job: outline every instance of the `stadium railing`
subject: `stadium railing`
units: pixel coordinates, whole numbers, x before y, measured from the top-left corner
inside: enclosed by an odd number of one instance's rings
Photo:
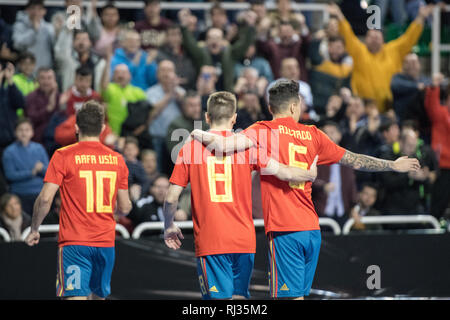
[[[136,226],[131,236],[134,239],[139,239],[144,231],[157,230],[163,230],[164,226],[164,222],[145,222]],[[338,223],[334,220],[330,218],[319,218],[319,224],[322,226],[326,226],[330,227],[335,235],[341,235],[341,229]],[[193,229],[193,221],[175,221],[175,225],[182,229]],[[264,223],[263,219],[254,219],[254,223],[255,227],[263,227]]]
[[[10,242],[11,240],[10,236],[7,230],[3,228],[0,227],[0,236],[3,237],[3,238],[5,242]]]
[[[428,215],[396,215],[392,216],[370,216],[361,218],[361,223],[366,224],[425,224],[430,224],[433,226],[432,230],[436,230],[436,232],[442,232],[441,226],[438,220],[434,216]],[[355,222],[354,218],[350,218],[344,225],[342,229],[342,234],[345,235],[349,234]]]
[[[57,224],[49,224],[47,225],[41,225],[39,228],[39,232],[42,233],[57,233],[59,230],[59,225]],[[116,224],[116,231],[119,232],[124,239],[129,239],[130,235],[128,231],[124,226],[120,224]],[[24,241],[32,229],[30,226],[23,231],[21,236]]]

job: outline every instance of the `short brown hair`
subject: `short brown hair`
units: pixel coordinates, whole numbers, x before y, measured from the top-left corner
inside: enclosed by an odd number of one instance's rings
[[[102,105],[98,102],[94,100],[89,100],[83,104],[82,108],[77,112],[76,117],[76,123],[79,128],[80,132],[83,136],[96,137],[100,135],[104,121],[104,113]]]
[[[237,106],[236,99],[235,95],[229,92],[224,91],[220,91],[210,95],[207,102],[207,112],[210,119],[212,123],[219,123],[225,120],[229,120],[236,112]]]

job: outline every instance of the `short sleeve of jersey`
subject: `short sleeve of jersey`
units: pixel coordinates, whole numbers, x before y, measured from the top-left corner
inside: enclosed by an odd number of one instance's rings
[[[61,186],[63,180],[65,175],[64,160],[63,156],[60,151],[56,151],[52,157],[50,161],[44,178],[44,182],[57,184],[57,185]]]
[[[256,159],[257,163],[257,167],[261,168],[265,168],[267,165],[271,156],[270,151],[270,141],[271,133],[269,128],[257,122],[249,127],[243,131],[241,133],[251,140],[254,146],[250,150],[250,159]]]
[[[324,132],[319,129],[316,129],[317,135],[317,139],[319,144],[318,149],[318,153],[319,157],[318,161],[318,165],[328,165],[332,164],[337,163],[341,160],[344,155],[346,150],[333,142]]]
[[[122,156],[119,156],[120,168],[120,177],[118,183],[118,189],[125,190],[129,189],[128,188],[128,181],[129,171],[127,166]]]
[[[183,150],[186,148],[182,148],[179,152],[173,171],[170,179],[170,183],[184,187],[186,187],[189,182],[189,172],[188,163],[186,160],[183,155]],[[187,145],[184,146],[187,147]]]

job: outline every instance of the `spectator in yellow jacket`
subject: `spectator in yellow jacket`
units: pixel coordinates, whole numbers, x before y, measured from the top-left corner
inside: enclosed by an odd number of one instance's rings
[[[392,95],[390,87],[391,79],[393,75],[401,71],[403,59],[417,42],[422,33],[425,19],[429,16],[434,6],[430,5],[421,7],[416,19],[410,25],[403,35],[398,38],[387,43],[384,42],[383,34],[381,30],[371,29],[366,33],[364,42],[358,39],[339,7],[335,4],[331,4],[329,7],[330,14],[336,16],[339,21],[339,32],[345,40],[346,50],[353,59],[354,63],[351,84],[354,94],[363,98],[375,100],[380,113],[388,110],[392,103]]]

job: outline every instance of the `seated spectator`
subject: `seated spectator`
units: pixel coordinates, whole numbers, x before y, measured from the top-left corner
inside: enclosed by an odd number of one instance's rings
[[[381,30],[373,29],[368,30],[365,36],[364,42],[361,42],[354,33],[351,26],[337,5],[334,4],[329,6],[329,10],[330,14],[336,16],[339,21],[339,31],[341,35],[345,40],[346,49],[354,62],[354,67],[351,80],[353,93],[365,99],[372,99],[377,101],[377,105],[380,112],[384,112],[389,109],[392,102],[392,93],[390,87],[392,76],[400,70],[403,59],[417,42],[422,33],[425,19],[431,14],[433,6],[423,6],[420,10],[418,17],[412,22],[404,34],[392,41],[385,44]]]
[[[444,215],[445,211],[449,206],[450,192],[450,145],[448,141],[450,134],[450,86],[447,85],[444,94],[444,102],[442,105],[440,99],[441,85],[443,81],[443,74],[435,74],[433,78],[432,86],[426,89],[426,94],[425,105],[426,111],[431,123],[431,145],[437,156],[439,167],[439,172],[433,188],[431,203],[431,211],[432,215],[439,219]]]
[[[421,75],[421,66],[419,58],[416,54],[410,53],[404,57],[402,71],[396,74],[392,77],[391,86],[393,97],[393,107],[400,125],[401,125],[403,121],[411,119],[421,122],[421,129],[428,125],[423,121],[427,119],[423,103],[423,95],[425,87],[430,84],[430,79]]]
[[[281,37],[279,31],[278,27],[283,23],[287,23],[291,24],[294,30],[299,30],[299,35],[306,35],[310,33],[306,24],[305,17],[300,13],[294,11],[291,6],[291,0],[276,0],[277,9],[269,13],[268,17],[271,21],[271,38]]]
[[[316,211],[319,216],[333,218],[342,227],[349,217],[350,211],[357,201],[357,191],[354,170],[338,163],[330,166],[318,166],[317,177],[312,186],[313,190],[313,200]],[[338,125],[332,122],[326,122],[321,128],[333,142],[339,145],[342,138],[342,134]]]
[[[309,56],[313,66],[309,76],[309,80],[314,100],[314,108],[318,114],[324,114],[327,101],[330,96],[337,93],[341,87],[350,87],[350,79],[352,68],[352,62],[346,59],[345,47],[344,40],[339,37],[335,38],[329,38],[327,46],[329,59],[324,59],[320,54],[320,41],[312,41],[309,50]]]
[[[28,94],[36,89],[38,85],[35,79],[34,74],[35,69],[36,65],[36,60],[34,54],[27,52],[25,52],[20,54],[17,60],[18,72],[13,76],[13,80],[16,86],[21,92],[23,96],[27,96]]]
[[[44,20],[44,18],[46,11],[43,0],[29,0],[24,11],[18,11],[15,22],[13,26],[13,38],[14,48],[20,52],[30,51],[36,58],[36,68],[46,67],[50,69],[53,65],[53,44],[55,35],[55,31],[52,25]]]
[[[161,6],[159,0],[145,0],[145,4],[144,9],[145,19],[137,22],[135,25],[135,30],[140,34],[142,41],[141,46],[143,50],[156,49],[163,45],[166,39],[166,32],[167,28],[171,25],[171,21],[166,18],[161,16]]]
[[[25,212],[32,212],[34,203],[43,186],[43,181],[49,160],[46,152],[42,145],[31,141],[33,134],[33,127],[31,123],[28,119],[23,119],[18,121],[15,132],[17,140],[5,149],[2,160],[6,178],[10,187],[10,192],[18,195],[21,200],[23,208]]]
[[[55,56],[55,63],[58,76],[60,80],[62,91],[66,91],[73,85],[75,77],[76,70],[81,66],[87,67],[93,70],[93,75],[92,88],[98,92],[100,91],[101,86],[102,76],[107,67],[106,60],[97,55],[93,50],[93,43],[89,35],[88,31],[83,29],[73,31],[66,28],[67,30],[63,36],[60,34],[54,48]]]
[[[130,197],[132,201],[136,201],[141,198],[142,194],[145,193],[143,187],[147,185],[146,173],[141,162],[138,158],[139,152],[140,152],[138,140],[134,137],[126,137],[123,152],[124,158],[129,171],[129,176],[128,181],[129,187]]]
[[[256,69],[258,72],[259,76],[265,78],[268,83],[272,82],[274,79],[273,73],[270,65],[266,59],[258,55],[256,49],[256,47],[253,43],[248,49],[243,59],[235,64],[235,78],[239,78],[241,76],[243,68],[248,68],[250,67]]]
[[[20,241],[22,240],[21,236],[24,230],[31,225],[31,217],[26,213],[22,209],[21,203],[19,198],[15,194],[5,193],[0,198],[0,227],[6,229],[10,236],[12,241]]]
[[[154,179],[160,175],[160,172],[158,172],[157,167],[157,157],[158,157],[157,153],[153,150],[147,149],[143,149],[145,150],[142,150],[140,158],[141,158],[141,162],[145,171],[148,183],[148,187],[143,189],[144,190],[149,190],[149,188]]]
[[[429,189],[430,177],[430,172],[435,169],[433,162],[433,154],[422,149],[423,153],[420,158],[421,168],[416,172],[403,173],[391,172],[384,172],[378,175],[379,184],[383,186],[383,195],[380,205],[380,211],[384,214],[422,214],[428,212],[424,204],[426,203],[424,191],[425,188]],[[409,129],[402,132],[400,139],[400,153],[395,154],[392,149],[380,156],[384,159],[394,160],[402,156],[415,157],[419,156],[417,150],[418,137],[415,131]]]
[[[187,28],[191,14],[189,9],[184,9],[179,12],[179,18],[182,28],[183,40],[183,44],[192,59],[195,66],[198,71],[205,65],[210,65],[215,67],[218,80],[216,84],[216,90],[221,90],[232,91],[234,79],[234,64],[238,61],[242,60],[246,53],[249,46],[254,42],[256,14],[250,11],[245,11],[238,17],[239,29],[239,38],[232,44],[228,44],[224,39],[224,35],[222,29],[213,28],[209,29],[206,35],[205,47],[201,47],[191,32]]]
[[[119,136],[121,135],[122,125],[127,118],[128,114],[127,108],[127,104],[146,100],[145,92],[140,88],[135,86],[130,83],[131,79],[131,75],[129,71],[128,66],[124,64],[121,64],[116,66],[113,72],[112,83],[109,82],[109,72],[107,72],[103,78],[102,87],[102,97],[107,106],[107,117],[108,123],[115,134]]]
[[[364,102],[365,108],[365,114],[364,123],[358,127],[355,133],[356,152],[368,155],[375,156],[375,151],[379,146],[383,144],[383,139],[380,133],[381,117],[378,110],[375,100],[368,100]]]
[[[349,101],[345,111],[345,117],[340,123],[340,127],[342,128],[343,138],[342,145],[351,151],[357,151],[357,147],[356,136],[357,130],[366,126],[367,122],[367,115],[365,111],[365,107],[364,102],[360,97],[352,97]]]
[[[193,130],[201,125],[202,129],[206,129],[206,124],[202,120],[202,108],[200,96],[195,91],[187,92],[181,104],[181,114],[170,123],[167,132],[166,143],[169,155],[170,155],[173,163],[175,163],[178,153],[185,141]]]
[[[385,119],[380,125],[379,129],[382,136],[383,141],[381,145],[375,150],[375,156],[379,158],[381,154],[389,153],[391,149],[397,155],[400,151],[399,139],[400,135],[400,129],[398,123],[389,119]]]
[[[269,119],[262,111],[261,105],[258,96],[255,92],[251,91],[246,91],[241,97],[238,101],[238,105],[237,116],[236,122],[233,128],[235,130],[239,129],[244,130],[256,122],[265,120]]]
[[[266,78],[260,76],[258,70],[252,67],[246,67],[241,70],[240,78],[239,76],[234,87],[234,92],[239,98],[243,94],[248,91],[252,91],[258,94],[258,98],[264,99],[268,82]]]
[[[49,68],[40,68],[37,74],[38,88],[26,96],[25,105],[25,114],[31,121],[33,125],[34,131],[33,141],[43,143],[44,133],[53,114],[54,114],[60,110],[59,100],[60,96],[55,74],[53,70]]]
[[[109,50],[115,50],[118,46],[118,40],[120,29],[119,23],[120,21],[120,14],[118,8],[111,3],[107,3],[102,9],[101,14],[101,20],[102,26],[99,39],[95,43],[94,52],[106,60],[108,53]]]
[[[216,84],[218,80],[215,67],[209,65],[205,65],[201,67],[200,72],[197,78],[196,85],[196,89],[201,97],[202,103],[202,110],[206,112],[207,102],[210,94],[214,93],[215,91]]]
[[[74,115],[82,106],[86,101],[90,100],[101,101],[101,97],[99,93],[98,93],[92,89],[93,75],[92,70],[86,66],[82,66],[77,69],[75,74],[75,78],[74,85],[65,92],[61,94],[59,103],[62,108],[65,106],[65,111],[68,116]]]
[[[363,185],[361,190],[358,195],[358,201],[356,205],[351,209],[350,214],[350,218],[354,218],[355,222],[352,229],[360,231],[365,230],[381,230],[383,226],[374,224],[367,225],[361,222],[361,217],[372,216],[379,216],[380,212],[373,208],[377,200],[377,195],[378,191],[376,185],[368,183]]]
[[[131,84],[145,90],[154,85],[157,81],[156,77],[157,65],[154,60],[155,54],[149,54],[145,51],[141,49],[141,36],[136,30],[129,30],[124,33],[123,39],[121,41],[121,47],[115,50],[114,54],[111,61],[111,70],[114,70],[117,65],[122,64],[127,65],[131,75]]]
[[[0,64],[0,85],[0,96],[0,156],[4,149],[15,140],[14,133],[15,129],[14,126],[17,120],[17,110],[18,110],[24,107],[24,97],[14,83],[13,78],[15,69],[13,63],[8,63],[3,69]]]
[[[175,24],[168,27],[167,32],[166,42],[158,51],[156,59],[158,63],[163,60],[169,60],[173,62],[175,66],[179,80],[179,84],[185,89],[195,89],[195,81],[197,76],[197,72],[191,58],[183,45],[182,35],[180,26]]]
[[[266,90],[266,99],[268,103],[268,92],[270,89],[278,80],[283,79],[294,80],[298,81],[299,85],[299,93],[302,97],[304,99],[305,103],[308,108],[313,108],[313,98],[309,84],[301,80],[301,71],[297,59],[293,58],[284,58],[281,63],[281,78],[276,80],[269,84]]]
[[[275,77],[276,78],[284,77],[280,73],[282,61],[287,58],[295,58],[298,63],[300,71],[299,75],[301,80],[306,82],[308,79],[306,64],[306,60],[308,53],[308,48],[310,39],[309,37],[309,33],[299,36],[296,32],[297,29],[289,22],[282,21],[277,28],[278,34],[277,39],[268,38],[267,35],[268,30],[262,30],[263,34],[258,36],[258,40],[256,42],[256,46],[257,50],[264,58],[268,60],[270,64]]]
[[[152,137],[153,147],[159,156],[158,161],[158,170],[162,172],[166,172],[165,166],[168,161],[166,159],[167,153],[166,138],[169,124],[181,114],[180,105],[185,95],[185,91],[182,87],[178,85],[178,79],[176,74],[175,65],[170,60],[164,60],[159,63],[157,76],[158,78],[158,83],[146,90],[147,100],[153,107],[150,114],[149,127],[149,132]]]

